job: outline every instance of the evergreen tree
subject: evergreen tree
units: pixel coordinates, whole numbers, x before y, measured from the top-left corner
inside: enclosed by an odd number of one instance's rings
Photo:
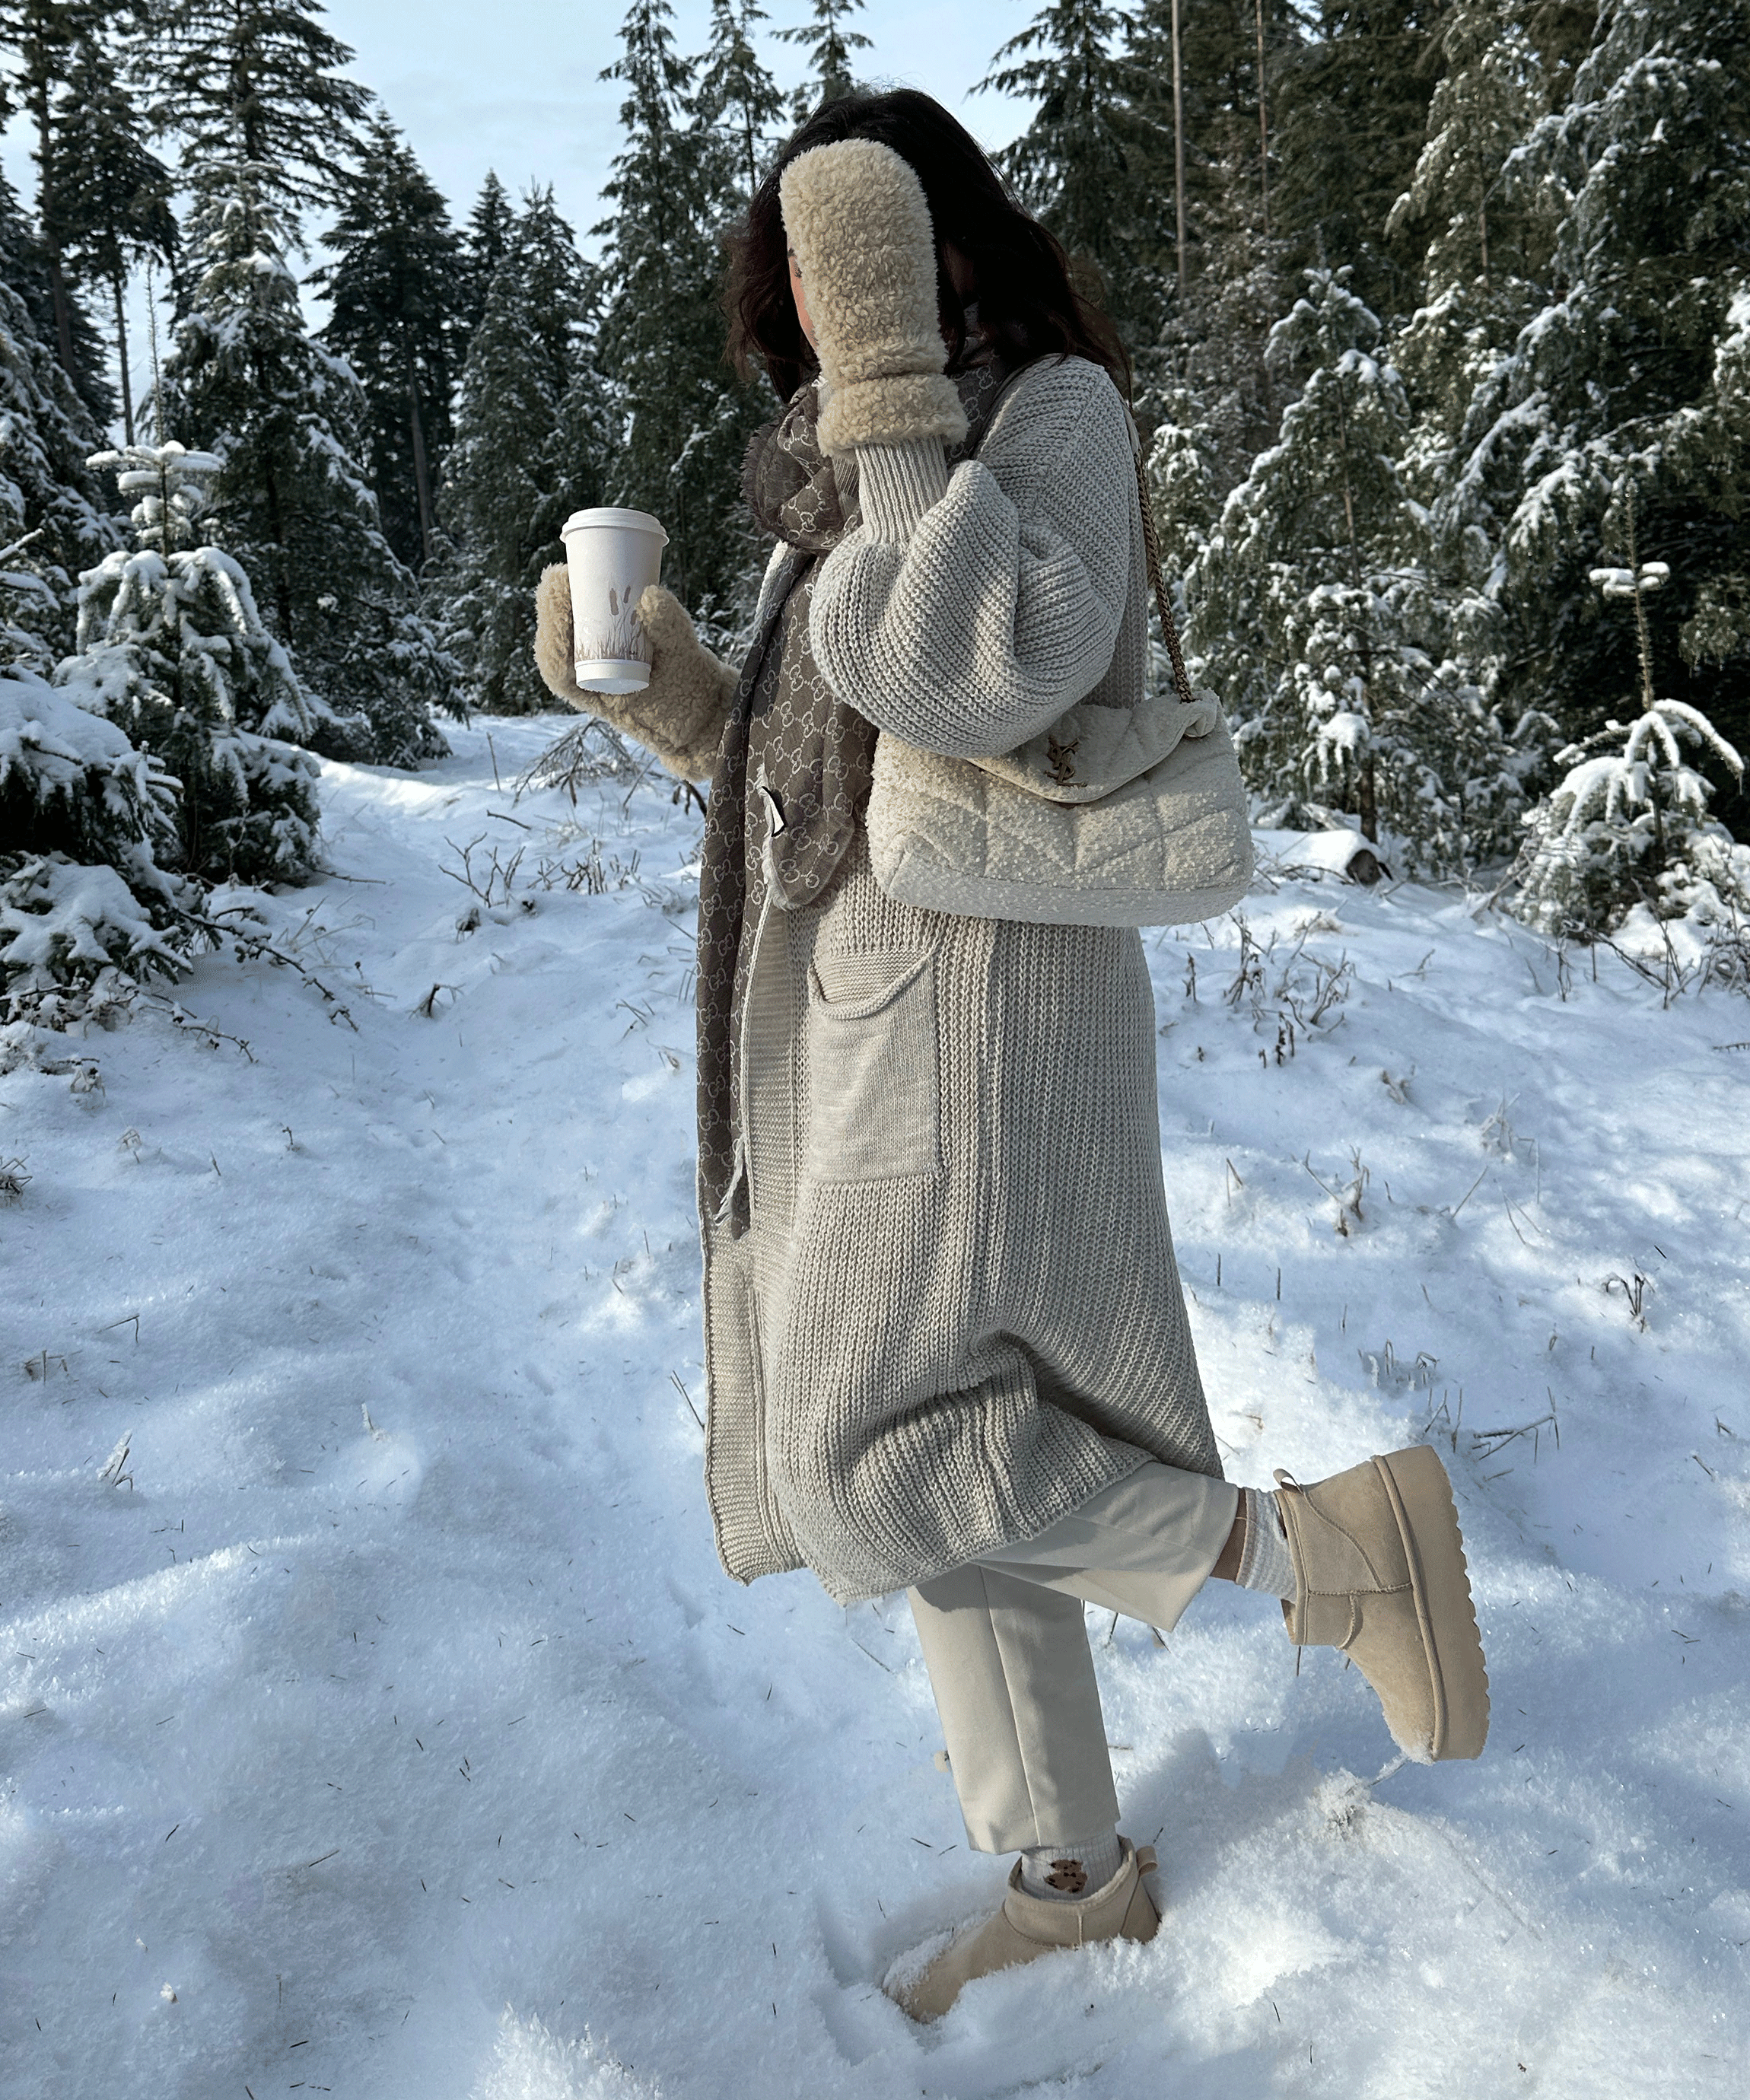
[[[47,312],[38,316],[41,335],[53,348],[95,420],[105,424],[114,412],[114,401],[104,374],[104,359],[99,342],[68,278],[65,250],[69,224],[62,193],[66,174],[65,95],[81,52],[90,48],[104,33],[103,0],[0,0],[0,42],[15,55],[7,85],[22,107],[29,125],[37,172],[37,240],[36,254]]]
[[[558,532],[571,510],[602,502],[602,467],[607,440],[604,392],[592,360],[588,324],[595,302],[595,282],[548,189],[531,193],[493,276],[484,315],[470,342],[462,376],[441,515],[454,552],[433,593],[442,602],[444,638],[462,664],[473,704],[493,712],[534,712],[552,704],[533,664],[534,589],[543,567],[564,556]]]
[[[990,88],[1038,104],[1028,129],[996,158],[1026,203],[1047,224],[1074,258],[1093,267],[1103,280],[1108,308],[1129,342],[1151,343],[1158,333],[1165,311],[1172,236],[1170,203],[1162,205],[1157,183],[1163,149],[1157,123],[1144,110],[1152,92],[1148,74],[1132,56],[1113,48],[1129,19],[1108,0],[1054,0],[994,55],[992,70],[974,91]],[[1170,132],[1164,149],[1170,170]]]
[[[354,53],[319,24],[319,0],[159,0],[149,50],[156,90],[153,121],[182,139],[187,175],[205,179],[213,192],[238,191],[235,169],[250,170],[249,192],[296,241],[302,210],[337,203],[343,166],[355,144],[355,128],[371,106],[369,90],[340,74]]]
[[[1422,267],[1426,293],[1435,295],[1453,285],[1475,283],[1488,293],[1501,280],[1532,274],[1545,258],[1535,254],[1536,227],[1521,199],[1502,194],[1505,166],[1542,112],[1542,69],[1536,49],[1517,16],[1519,0],[1456,0],[1434,40],[1444,66],[1429,104],[1426,137],[1407,187],[1394,204],[1386,222],[1387,236],[1414,228],[1423,231]]]
[[[1220,510],[1219,473],[1214,460],[1203,402],[1187,387],[1162,390],[1156,397],[1163,412],[1147,457],[1147,477],[1155,518],[1163,572],[1178,580],[1204,552]]]
[[[461,332],[461,355],[484,315],[492,276],[510,244],[516,214],[505,187],[495,172],[489,170],[466,228],[462,236],[456,316]]]
[[[1205,0],[1194,8],[1181,2],[1179,11],[1187,231],[1187,279],[1183,298],[1174,285],[1157,338],[1134,344],[1140,381],[1137,417],[1144,427],[1166,418],[1184,425],[1219,496],[1243,478],[1254,456],[1270,443],[1285,403],[1284,390],[1265,360],[1269,331],[1293,298],[1293,280],[1283,276],[1281,240],[1271,233],[1264,141],[1267,108],[1259,102],[1273,74],[1299,47],[1297,21],[1288,0]],[[1154,206],[1150,266],[1165,289],[1177,271],[1170,248],[1176,187],[1171,0],[1144,0],[1127,32],[1126,51],[1148,83],[1142,107],[1151,143],[1146,181]],[[1163,500],[1170,495],[1164,479],[1157,484]]]
[[[174,851],[177,784],[151,757],[135,749],[117,726],[84,709],[28,669],[0,671],[0,1017],[53,1026],[100,1016],[151,973],[179,971],[187,945],[183,885],[159,863]]]
[[[1688,918],[1706,947],[1729,946],[1735,975],[1743,969],[1750,921],[1750,847],[1738,842],[1706,814],[1713,786],[1682,757],[1686,745],[1741,783],[1745,765],[1739,754],[1695,708],[1655,696],[1654,661],[1646,609],[1671,579],[1668,564],[1639,560],[1632,481],[1625,495],[1626,562],[1593,569],[1589,579],[1607,602],[1632,601],[1641,673],[1641,713],[1626,726],[1612,718],[1597,733],[1558,754],[1570,770],[1548,800],[1526,819],[1530,833],[1518,870],[1522,883],[1513,908],[1523,920],[1561,938],[1615,932],[1637,908],[1656,920]]]
[[[725,327],[713,294],[720,274],[718,232],[736,209],[735,165],[720,139],[695,113],[691,65],[674,51],[669,0],[636,0],[623,24],[623,55],[603,75],[626,85],[620,118],[627,138],[603,192],[615,211],[594,230],[606,238],[602,274],[612,289],[601,322],[599,362],[613,391],[620,435],[608,471],[609,500],[657,514],[670,536],[664,562],[672,589],[700,616],[734,619],[754,553],[739,495],[739,469],[748,438],[769,412],[769,395],[735,378],[724,363]]]
[[[1523,921],[1554,938],[1586,939],[1616,932],[1638,907],[1657,920],[1694,917],[1704,941],[1718,929],[1736,946],[1750,923],[1750,849],[1707,814],[1713,784],[1684,758],[1686,747],[1737,782],[1743,779],[1743,761],[1704,714],[1680,703],[1660,699],[1626,725],[1612,718],[1592,735],[1556,754],[1567,770],[1549,797],[1532,812],[1513,911]]]
[[[844,26],[850,15],[862,10],[864,0],[811,0],[812,21],[777,32],[778,40],[800,46],[808,54],[811,78],[796,89],[791,105],[794,121],[800,125],[816,106],[843,97],[855,84],[851,54],[873,47],[868,36]]]
[[[1341,258],[1353,271],[1355,291],[1372,308],[1387,315],[1406,314],[1418,302],[1420,256],[1412,237],[1387,239],[1386,224],[1395,199],[1407,189],[1425,140],[1435,71],[1433,40],[1449,0],[1319,0],[1316,33],[1281,74],[1279,139],[1283,174],[1273,192],[1272,211],[1289,244],[1287,260],[1297,269]]]
[[[1430,104],[1427,139],[1409,183],[1387,218],[1388,232],[1415,234],[1424,249],[1422,303],[1398,338],[1394,351],[1417,407],[1417,430],[1409,448],[1411,479],[1418,494],[1433,501],[1451,471],[1452,451],[1477,383],[1542,298],[1536,280],[1549,262],[1545,220],[1505,179],[1509,163],[1543,112],[1547,84],[1541,59],[1517,15],[1519,0],[1457,0],[1438,39],[1446,65]],[[1475,547],[1470,564],[1472,581],[1481,579]]]
[[[343,155],[368,97],[335,72],[351,55],[312,21],[315,0],[231,0],[223,11],[175,0],[158,41],[172,64],[159,107],[160,121],[181,132],[193,201],[188,222],[187,268],[174,349],[165,368],[161,427],[208,432],[221,466],[212,494],[212,534],[255,580],[269,624],[295,656],[302,681],[324,708],[324,745],[337,754],[405,765],[444,749],[429,709],[456,705],[456,670],[418,613],[417,586],[383,536],[377,504],[360,462],[367,442],[367,404],[351,368],[307,336],[289,257],[297,245],[301,209],[341,195]]]
[[[1232,493],[1187,580],[1191,644],[1206,675],[1236,714],[1248,777],[1276,823],[1328,822],[1334,811],[1352,814],[1369,840],[1389,827],[1423,868],[1451,875],[1511,849],[1523,804],[1526,761],[1463,667],[1465,629],[1477,608],[1445,599],[1430,582],[1402,483],[1400,457],[1409,419],[1400,380],[1381,356],[1382,325],[1350,289],[1347,271],[1309,272],[1307,293],[1273,333],[1270,354],[1302,382],[1299,396],[1285,412],[1278,440]]]
[[[1675,583],[1647,608],[1655,657],[1688,667],[1679,697],[1740,749],[1750,743],[1750,653],[1743,611],[1750,594],[1743,509],[1745,334],[1750,327],[1750,276],[1742,229],[1750,222],[1750,14],[1744,0],[1611,0],[1565,106],[1542,117],[1509,165],[1518,209],[1549,208],[1557,222],[1547,289],[1510,349],[1491,360],[1475,388],[1437,509],[1445,532],[1476,545],[1503,621],[1501,692],[1506,703],[1546,704],[1578,742],[1636,685],[1632,640],[1591,590],[1587,575],[1600,554],[1624,537],[1624,504],[1635,492],[1642,549],[1669,565]],[[1720,806],[1736,830],[1750,829],[1750,806],[1737,794]]]
[[[125,306],[126,283],[134,266],[152,258],[174,261],[179,235],[170,203],[173,183],[170,170],[148,146],[146,118],[130,94],[115,52],[95,33],[86,33],[77,41],[73,65],[57,108],[60,139],[55,204],[60,254],[74,277],[107,293],[112,303],[126,441],[134,442],[134,422]]]
[[[212,430],[221,467],[212,495],[212,535],[258,580],[269,624],[294,654],[302,677],[328,711],[322,745],[334,754],[404,765],[445,749],[428,711],[456,705],[456,670],[418,613],[417,587],[383,537],[376,501],[359,462],[366,442],[367,404],[350,368],[307,336],[276,210],[254,186],[253,162],[200,169],[189,227],[189,251],[199,270],[162,378],[164,427]]]
[[[770,130],[783,112],[785,102],[773,76],[760,60],[752,42],[752,24],[765,19],[765,11],[752,0],[712,0],[712,35],[700,65],[697,103],[700,122],[720,133],[732,162],[734,185],[744,201],[750,200],[762,174]]]
[[[1563,108],[1570,99],[1574,77],[1591,46],[1598,25],[1601,0],[1527,0],[1523,11],[1523,24],[1536,52],[1548,87],[1548,103],[1552,108]]]
[[[444,203],[391,123],[379,117],[369,130],[355,170],[345,178],[340,214],[323,241],[340,259],[315,276],[328,293],[333,316],[322,334],[325,343],[346,357],[364,390],[368,419],[368,457],[386,536],[400,560],[415,568],[436,554],[434,497],[449,438],[456,328],[456,301],[461,249]]]
[[[73,641],[75,579],[117,544],[118,536],[86,460],[100,440],[98,427],[51,344],[39,331],[39,315],[52,329],[52,313],[44,301],[35,313],[17,287],[21,281],[44,287],[36,271],[36,246],[5,177],[0,174],[0,665],[46,672]]]
[[[1178,12],[1188,245],[1193,266],[1188,292],[1205,269],[1233,267],[1221,251],[1263,236],[1267,173],[1261,165],[1259,35],[1269,68],[1277,68],[1301,49],[1298,20],[1288,0],[1143,0],[1123,29],[1123,51],[1139,73],[1138,113],[1147,121],[1150,162],[1148,177],[1163,233],[1171,237],[1175,182],[1172,17]]]
[[[112,721],[138,749],[152,753],[179,781],[178,863],[184,871],[215,880],[301,880],[314,865],[317,765],[298,745],[311,742],[319,722],[283,648],[261,622],[244,568],[217,547],[189,545],[221,469],[218,459],[170,443],[98,454],[91,464],[115,469],[122,492],[134,497],[135,551],[116,551],[82,580],[77,652],[58,666],[54,682],[82,707]]]

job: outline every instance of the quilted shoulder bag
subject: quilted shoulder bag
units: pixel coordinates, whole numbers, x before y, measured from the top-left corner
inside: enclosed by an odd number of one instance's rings
[[[903,902],[972,915],[1038,922],[1135,926],[1202,920],[1229,910],[1247,891],[1254,867],[1248,803],[1232,739],[1213,695],[1192,693],[1161,573],[1152,507],[1133,425],[1132,443],[1147,569],[1173,672],[1171,694],[1144,694],[1132,708],[1077,704],[1042,734],[1006,755],[968,760],[919,750],[883,731],[877,741],[866,823],[874,875],[884,891]]]

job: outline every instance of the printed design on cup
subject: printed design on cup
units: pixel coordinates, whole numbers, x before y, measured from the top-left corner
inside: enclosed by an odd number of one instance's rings
[[[650,646],[636,615],[636,606],[642,588],[636,581],[606,586],[608,620],[587,629],[575,627],[574,651],[579,660],[650,660]]]
[[[575,677],[584,689],[619,695],[644,689],[650,676],[651,651],[635,611],[644,589],[658,582],[666,535],[657,520],[644,513],[622,508],[599,507],[572,514],[563,528],[573,608]]]

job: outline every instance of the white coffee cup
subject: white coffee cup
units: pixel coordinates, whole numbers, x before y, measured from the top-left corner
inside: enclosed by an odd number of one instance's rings
[[[574,512],[562,527],[573,611],[575,677],[580,688],[605,694],[627,694],[646,688],[650,673],[650,646],[634,611],[643,590],[658,581],[667,536],[656,518],[634,510],[604,506]]]

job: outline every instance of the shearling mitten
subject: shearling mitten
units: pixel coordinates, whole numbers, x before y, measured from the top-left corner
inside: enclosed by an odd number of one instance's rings
[[[595,713],[651,750],[665,768],[681,779],[703,782],[711,777],[737,680],[735,673],[702,646],[688,613],[672,593],[659,585],[647,587],[637,603],[635,615],[651,646],[651,673],[647,686],[635,694],[611,695],[583,690],[575,683],[572,608],[567,567],[557,562],[543,571],[537,589],[535,655],[542,678],[553,695],[575,708]]]
[[[966,435],[966,417],[954,384],[943,374],[947,355],[938,320],[937,254],[929,209],[917,175],[902,156],[876,140],[855,138],[811,149],[791,162],[780,179],[780,201],[787,235],[800,266],[824,385],[817,436],[827,452],[932,438],[953,445]]]

